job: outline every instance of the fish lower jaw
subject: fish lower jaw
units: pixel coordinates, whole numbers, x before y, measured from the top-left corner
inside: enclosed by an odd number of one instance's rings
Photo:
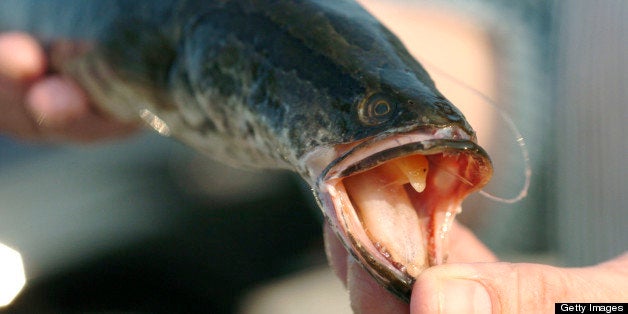
[[[415,154],[393,158],[375,167],[342,177],[337,177],[326,182],[326,187],[329,198],[327,215],[332,225],[349,250],[372,275],[384,286],[403,299],[408,301],[414,279],[426,268],[446,262],[449,231],[456,216],[460,211],[460,204],[465,197],[485,183],[484,178],[469,173],[482,173],[472,154],[442,152],[428,155]]]

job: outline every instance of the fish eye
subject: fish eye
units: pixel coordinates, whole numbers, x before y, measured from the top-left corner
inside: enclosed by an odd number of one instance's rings
[[[381,100],[380,99],[373,107],[373,111],[374,115],[379,116],[388,114],[390,112],[391,108],[390,104],[388,102]]]
[[[394,113],[395,109],[394,103],[390,101],[388,97],[380,93],[376,93],[367,97],[358,104],[358,117],[363,124],[370,126],[378,125],[388,120],[389,117]]]

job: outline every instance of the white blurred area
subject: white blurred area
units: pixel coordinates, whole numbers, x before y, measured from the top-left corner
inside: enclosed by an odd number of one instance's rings
[[[23,262],[20,253],[14,249],[0,242],[0,309],[5,306],[9,305],[17,296],[24,286],[26,282],[26,275],[25,275]]]

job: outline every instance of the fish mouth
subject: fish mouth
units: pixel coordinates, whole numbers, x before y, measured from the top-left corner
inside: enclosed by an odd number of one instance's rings
[[[409,301],[414,280],[425,268],[444,263],[447,257],[448,232],[464,198],[485,185],[492,175],[492,165],[487,153],[476,143],[474,137],[457,128],[449,127],[436,129],[426,129],[403,133],[391,132],[358,143],[345,151],[324,170],[317,181],[317,197],[330,224],[349,251],[379,283],[405,301]]]

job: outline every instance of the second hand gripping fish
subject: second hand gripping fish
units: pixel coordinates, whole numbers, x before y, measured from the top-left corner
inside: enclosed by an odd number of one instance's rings
[[[425,268],[446,262],[448,231],[463,199],[486,184],[491,176],[492,168],[488,155],[476,142],[475,133],[460,112],[439,92],[423,67],[412,57],[396,37],[353,0],[193,0],[163,1],[3,0],[0,4],[0,30],[26,30],[46,43],[54,69],[75,79],[90,95],[101,110],[123,120],[143,119],[161,133],[171,135],[217,159],[236,166],[287,168],[299,173],[310,185],[326,218],[348,250],[379,283],[404,300],[409,300],[414,280]]]

